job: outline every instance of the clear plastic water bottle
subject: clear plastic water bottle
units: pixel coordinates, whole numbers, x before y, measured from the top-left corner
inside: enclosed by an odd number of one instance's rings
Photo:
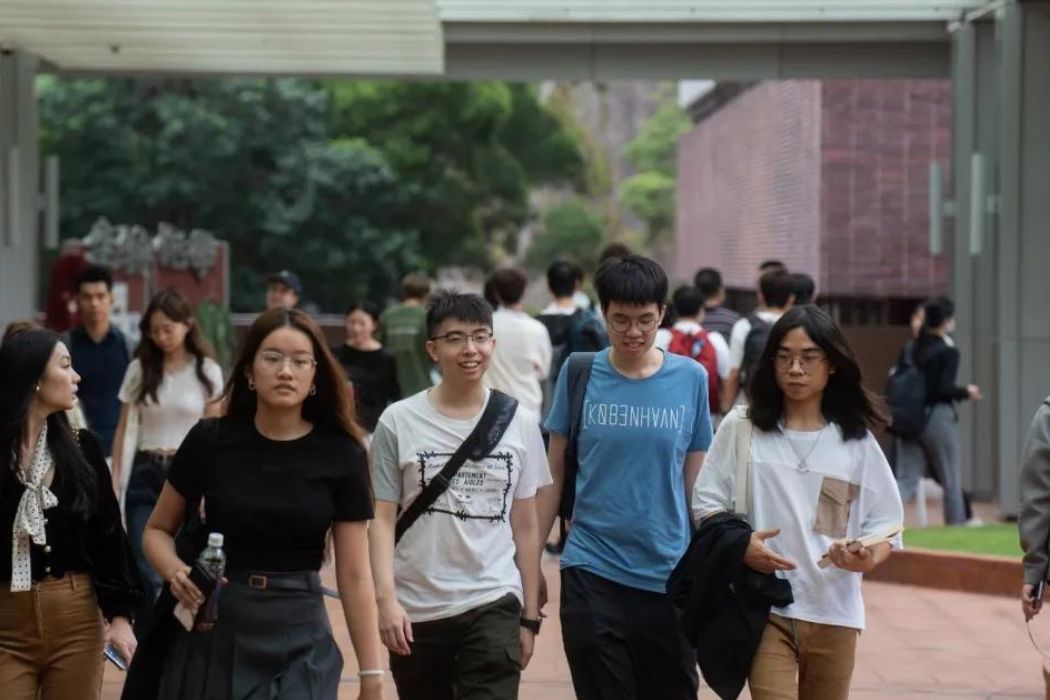
[[[199,618],[196,626],[196,630],[207,630],[213,627],[218,618],[218,606],[220,595],[222,589],[226,563],[226,556],[223,549],[224,539],[223,534],[214,532],[209,534],[208,545],[200,554],[197,561],[199,568],[207,573],[214,583],[211,593],[204,604],[204,608]]]

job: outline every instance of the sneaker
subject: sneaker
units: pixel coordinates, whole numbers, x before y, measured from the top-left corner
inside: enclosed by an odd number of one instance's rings
[[[964,525],[967,527],[980,527],[986,524],[981,518],[974,516],[967,520]]]

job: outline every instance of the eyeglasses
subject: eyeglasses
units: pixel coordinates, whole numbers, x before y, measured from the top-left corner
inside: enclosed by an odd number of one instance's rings
[[[778,372],[787,373],[791,371],[797,362],[803,373],[810,374],[815,370],[823,363],[827,361],[827,357],[822,351],[807,351],[798,356],[787,352],[777,352],[774,358],[775,367]]]
[[[622,316],[613,316],[607,319],[608,326],[614,331],[621,334],[629,332],[632,326],[636,326],[643,333],[649,333],[656,329],[660,321],[660,317],[655,315],[648,315],[640,318],[633,318]]]
[[[280,352],[272,351],[264,351],[258,354],[259,359],[268,370],[276,372],[282,369],[286,361],[290,363],[292,370],[297,373],[305,373],[316,367],[317,361],[314,357],[306,355],[286,356]]]
[[[430,337],[432,341],[444,340],[450,347],[457,348],[465,346],[468,339],[472,340],[476,346],[486,346],[492,342],[494,335],[491,331],[485,330],[482,330],[471,333],[466,333],[454,331],[437,336]]]

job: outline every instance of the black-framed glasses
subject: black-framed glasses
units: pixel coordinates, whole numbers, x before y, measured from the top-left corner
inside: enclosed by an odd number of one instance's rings
[[[647,315],[640,318],[634,318],[614,315],[606,319],[609,328],[618,333],[628,333],[632,326],[636,326],[643,333],[648,333],[654,331],[660,323],[660,317],[657,315]]]
[[[787,373],[791,371],[797,362],[803,373],[810,374],[827,361],[827,357],[824,352],[816,350],[811,351],[806,351],[798,355],[783,351],[778,351],[774,357],[774,364],[777,371],[783,373]]]
[[[441,335],[431,337],[432,342],[442,340],[452,347],[463,347],[469,338],[477,346],[486,346],[493,341],[494,335],[492,331],[486,330],[479,330],[471,333],[467,333],[456,331],[449,332]]]

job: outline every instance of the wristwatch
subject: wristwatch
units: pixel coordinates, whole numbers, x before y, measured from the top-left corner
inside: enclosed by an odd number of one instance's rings
[[[539,634],[541,626],[541,619],[531,619],[524,617],[520,617],[520,626],[531,631],[535,634]]]

